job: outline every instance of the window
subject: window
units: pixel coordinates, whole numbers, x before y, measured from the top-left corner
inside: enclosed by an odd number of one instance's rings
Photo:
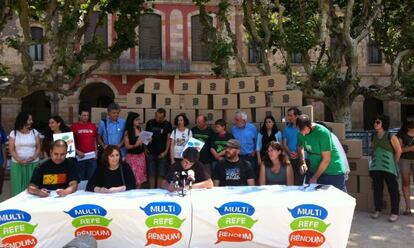
[[[262,61],[260,54],[260,49],[258,45],[256,45],[256,44],[253,40],[249,40],[248,45],[248,63],[261,63]]]
[[[139,34],[139,68],[142,70],[149,70],[162,69],[162,43],[161,20],[161,16],[156,14],[150,13],[152,14],[145,14],[140,17]]]
[[[209,61],[209,51],[207,46],[202,42],[203,34],[203,25],[201,24],[199,15],[195,15],[191,17],[191,45],[192,61]],[[212,23],[213,19],[209,17],[209,22]]]
[[[108,47],[108,40],[107,21],[107,17],[103,17],[102,23],[100,23],[98,27],[96,27],[98,23],[99,19],[99,13],[97,12],[92,12],[91,14],[90,12],[89,26],[84,36],[84,42],[91,42],[96,28],[96,34],[95,34],[98,41],[103,43],[105,47]],[[92,60],[96,58],[96,54],[90,54],[87,58]]]
[[[43,53],[43,44],[40,44],[40,42],[43,37],[43,29],[38,27],[31,27],[31,32],[32,40],[35,41],[39,42],[39,44],[37,44],[30,46],[29,51],[29,53],[33,61],[42,61],[44,60]]]
[[[302,57],[301,53],[296,53],[292,52],[291,55],[291,63],[298,64],[302,63]]]
[[[379,48],[375,46],[374,42],[370,39],[368,43],[368,64],[382,64],[382,54]]]

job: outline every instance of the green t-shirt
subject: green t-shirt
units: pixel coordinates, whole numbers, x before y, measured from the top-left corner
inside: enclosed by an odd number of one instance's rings
[[[315,124],[314,128],[308,135],[304,136],[299,133],[298,138],[298,145],[304,148],[307,153],[308,157],[310,161],[310,166],[309,170],[312,172],[316,172],[322,159],[322,152],[327,151],[331,151],[331,158],[330,163],[322,175],[341,175],[345,173],[345,168],[341,161],[339,153],[333,142],[332,138],[331,133],[328,129],[318,124]]]

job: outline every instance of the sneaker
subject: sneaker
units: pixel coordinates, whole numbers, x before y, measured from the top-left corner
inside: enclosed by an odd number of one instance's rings
[[[391,214],[391,215],[388,220],[390,222],[394,222],[398,220],[399,216],[395,214]]]
[[[379,218],[380,214],[380,212],[379,211],[375,211],[372,215],[371,213],[371,218],[374,219],[375,219]]]

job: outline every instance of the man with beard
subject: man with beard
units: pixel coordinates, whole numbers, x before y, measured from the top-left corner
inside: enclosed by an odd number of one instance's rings
[[[239,141],[235,139],[231,139],[226,143],[225,152],[225,158],[218,163],[214,169],[213,178],[215,186],[255,186],[255,175],[252,167],[250,163],[246,160],[242,159],[239,155],[241,146]]]

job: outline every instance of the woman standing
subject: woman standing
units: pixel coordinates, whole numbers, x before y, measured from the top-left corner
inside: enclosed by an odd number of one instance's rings
[[[258,163],[260,165],[265,157],[267,152],[267,148],[268,144],[272,141],[275,141],[281,143],[282,141],[282,134],[278,129],[275,120],[273,116],[266,116],[263,124],[258,135],[256,143],[256,151]]]
[[[130,166],[134,174],[136,183],[136,188],[140,188],[141,184],[147,180],[146,165],[145,152],[144,154],[145,149],[144,145],[142,141],[138,139],[140,135],[141,131],[139,114],[131,111],[128,115],[125,128],[126,130],[124,137],[124,143],[127,150],[126,161]]]
[[[135,189],[135,179],[132,171],[129,165],[122,162],[121,152],[119,147],[115,145],[109,145],[104,149],[103,160],[103,165],[97,167],[94,174],[88,182],[86,187],[86,191],[101,193],[111,193],[122,192],[128,190]]]
[[[52,116],[49,120],[49,124],[47,129],[45,133],[45,136],[42,143],[42,151],[45,158],[49,158],[50,156],[50,145],[53,141],[53,135],[59,133],[71,132],[71,130],[65,123],[63,119],[59,116]]]
[[[176,127],[172,132],[170,136],[171,142],[171,155],[170,153],[171,164],[173,164],[178,161],[182,161],[182,154],[184,147],[192,135],[191,129],[187,128],[189,121],[187,117],[184,113],[180,113],[175,117],[174,124]]]
[[[410,196],[410,188],[411,176],[414,176],[414,116],[409,117],[400,130],[397,135],[402,148],[402,153],[401,158],[399,162],[399,166],[401,174],[402,182],[402,190],[404,198],[406,205],[403,215],[411,215]]]
[[[260,164],[259,181],[259,185],[287,185],[289,186],[294,184],[294,180],[293,171],[291,164],[288,158],[283,151],[283,147],[278,142],[272,141],[267,145],[267,154],[264,158],[263,162]]]
[[[41,150],[41,144],[39,134],[36,130],[31,128],[33,123],[32,116],[25,112],[20,112],[16,118],[14,126],[14,130],[12,130],[9,136],[9,150],[12,157],[11,174],[11,194],[14,196],[25,190],[28,186],[34,170],[39,165],[39,157]]]
[[[397,164],[395,163],[399,161],[401,154],[401,147],[397,137],[395,135],[391,136],[388,132],[390,121],[389,117],[384,115],[378,115],[374,122],[374,128],[376,132],[373,136],[372,140],[373,152],[374,150],[372,161],[369,170],[373,182],[375,211],[371,216],[374,219],[378,218],[382,209],[383,201],[383,196],[384,180],[387,185],[391,200],[391,215],[388,220],[391,222],[397,221],[399,214],[399,191],[397,178],[398,178]]]

